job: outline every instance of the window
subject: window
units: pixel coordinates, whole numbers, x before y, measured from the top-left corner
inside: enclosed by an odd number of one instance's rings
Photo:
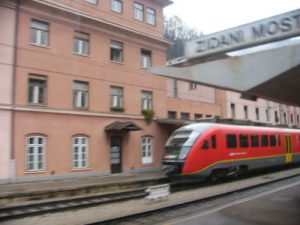
[[[153,92],[143,91],[142,92],[142,97],[141,95],[142,105],[142,110],[152,110],[153,108],[152,93]]]
[[[34,75],[30,75],[29,78],[29,93],[28,100],[30,104],[47,104],[46,101],[47,83],[47,78],[43,76]]]
[[[284,118],[284,124],[285,124],[289,123],[287,121],[287,117],[286,113],[283,114]]]
[[[120,0],[112,0],[111,5],[111,10],[118,13],[122,13],[123,9],[123,2]]]
[[[141,145],[142,151],[142,163],[144,164],[148,164],[153,162],[153,138],[151,137],[143,137],[142,140],[142,147]]]
[[[240,147],[243,148],[247,148],[249,146],[248,139],[248,135],[242,134],[239,135]]]
[[[231,114],[231,118],[235,118],[236,117],[235,110],[235,105],[236,104],[232,103],[230,105]]]
[[[204,140],[203,144],[201,148],[201,149],[206,150],[210,148],[210,144],[208,140]]]
[[[173,79],[173,86],[172,93],[174,98],[177,98],[178,94],[178,90],[177,81],[176,79]]]
[[[267,147],[269,145],[268,142],[268,135],[262,135],[261,138],[261,146],[263,147]]]
[[[268,107],[266,110],[266,118],[267,122],[270,122],[270,110]]]
[[[274,147],[275,145],[276,147],[277,143],[276,136],[274,135],[270,135],[270,146]]]
[[[117,62],[123,62],[123,44],[118,42],[111,42],[111,60]]]
[[[156,25],[156,13],[155,9],[149,8],[147,8],[146,13],[146,22],[151,25]]]
[[[237,146],[237,138],[235,134],[226,134],[227,148],[236,148]]]
[[[190,90],[194,90],[197,89],[197,83],[192,81],[190,81],[189,84],[189,88]]]
[[[297,114],[297,124],[300,125],[300,121],[299,114]]]
[[[213,150],[214,149],[218,148],[217,147],[217,144],[216,135],[212,135],[211,140]]]
[[[259,108],[255,108],[256,118],[256,120],[259,120],[260,119],[259,112]]]
[[[134,18],[140,21],[144,21],[144,6],[142,4],[135,2],[134,5]]]
[[[123,109],[123,88],[121,87],[111,87],[111,108],[114,112],[117,109]]]
[[[281,144],[280,135],[276,135],[276,140],[277,146],[281,146]]]
[[[290,116],[291,125],[292,124],[294,123],[294,118],[292,113]]]
[[[274,114],[275,118],[275,123],[278,123],[279,121],[278,112],[276,111],[274,112],[275,116]]]
[[[188,113],[182,112],[181,115],[181,120],[189,120],[190,118],[190,114]]]
[[[74,52],[78,54],[87,55],[89,55],[89,34],[76,31],[75,30],[74,48]]]
[[[259,136],[257,135],[251,135],[251,147],[259,147]]]
[[[203,118],[203,114],[195,114],[194,117],[195,120],[199,120],[199,119]]]
[[[152,56],[151,51],[142,49],[141,52],[141,67],[143,68],[147,68],[152,66]]]
[[[84,82],[76,81],[73,84],[73,94],[74,104],[74,108],[83,109],[87,109],[88,107],[88,83]]]
[[[88,144],[89,142],[87,137],[78,136],[73,138],[73,169],[78,169],[87,168],[88,166],[88,155],[89,151]]]
[[[88,2],[92,4],[96,4],[94,5],[98,4],[98,0],[85,0]]]
[[[46,143],[46,138],[43,136],[31,136],[27,138],[27,165],[26,167],[28,171],[37,171],[44,170],[45,168],[45,163]]]
[[[173,111],[168,111],[168,119],[177,119],[177,112]]]
[[[248,106],[244,106],[244,119],[248,119]]]
[[[32,20],[31,23],[31,42],[37,45],[44,46],[48,46],[49,42],[49,24],[47,23],[36,20]]]

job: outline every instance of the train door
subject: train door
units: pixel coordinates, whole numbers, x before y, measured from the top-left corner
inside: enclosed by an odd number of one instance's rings
[[[292,146],[291,137],[290,135],[286,135],[285,138],[285,162],[287,163],[291,163],[292,161]]]

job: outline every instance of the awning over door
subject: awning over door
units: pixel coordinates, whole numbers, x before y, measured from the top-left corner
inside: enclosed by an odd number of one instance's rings
[[[132,131],[136,131],[141,130],[143,129],[134,123],[129,121],[125,122],[121,122],[117,121],[105,127],[105,131],[107,132],[114,131],[125,131],[127,132]]]

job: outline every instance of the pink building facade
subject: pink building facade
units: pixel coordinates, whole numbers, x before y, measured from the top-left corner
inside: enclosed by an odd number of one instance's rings
[[[236,92],[226,91],[226,101],[227,101],[225,109],[226,115],[222,115],[224,117],[242,120],[250,120],[256,122],[260,122],[275,125],[293,127],[300,127],[300,107],[292,106],[268,100],[260,98],[253,100],[248,100],[241,98],[241,94]]]
[[[1,144],[0,153],[0,183],[56,179],[72,177],[109,175],[115,173],[140,172],[158,170],[164,153],[164,144],[171,132],[184,123],[212,116],[231,117],[231,104],[236,104],[235,118],[244,117],[239,106],[244,104],[236,93],[231,93],[190,82],[180,81],[153,75],[145,69],[150,66],[164,66],[166,62],[166,49],[170,43],[163,38],[163,8],[172,3],[168,0],[58,0],[37,0],[33,1],[22,0],[18,1],[0,1],[0,122],[1,126],[0,135]],[[300,109],[262,101],[262,107],[283,108],[278,113],[294,111],[293,121],[296,125]],[[249,110],[249,120],[252,115]]]
[[[165,64],[165,51],[169,44],[163,37],[162,9],[172,2],[164,0],[121,1],[117,0],[93,1],[80,0],[42,1],[0,2],[1,18],[0,27],[2,32],[0,43],[1,51],[7,54],[1,54],[1,77],[0,117],[2,128],[0,132],[1,148],[1,166],[0,179],[2,183],[14,181],[27,181],[91,175],[102,175],[114,173],[147,171],[159,168],[165,140],[169,134],[162,125],[146,120],[142,112],[147,114],[155,112],[155,117],[165,117],[167,109],[166,79],[151,75],[144,69],[151,65],[160,66]]]

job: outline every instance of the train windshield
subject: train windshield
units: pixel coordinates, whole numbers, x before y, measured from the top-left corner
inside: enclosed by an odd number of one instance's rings
[[[201,133],[197,131],[193,130],[181,130],[183,131],[178,131],[174,133],[173,134],[168,140],[166,144],[166,157],[170,159],[176,159],[174,158],[184,159],[186,158],[191,148]]]

